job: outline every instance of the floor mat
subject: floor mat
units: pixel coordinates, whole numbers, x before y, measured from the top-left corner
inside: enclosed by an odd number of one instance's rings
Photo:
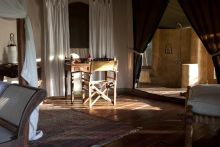
[[[38,146],[47,147],[54,146],[52,147],[61,146],[65,146],[72,147],[70,146],[78,147],[82,147],[91,146],[98,143],[104,140],[111,140],[111,138],[115,138],[116,136],[120,136],[128,132],[130,132],[131,128],[114,121],[104,119],[89,115],[85,113],[73,110],[74,109],[67,109],[49,104],[42,105],[40,110],[39,125],[39,129],[43,130],[44,135],[43,138],[31,144],[31,146]]]

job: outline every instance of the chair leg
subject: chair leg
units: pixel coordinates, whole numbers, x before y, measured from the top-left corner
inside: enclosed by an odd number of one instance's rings
[[[191,110],[193,108],[190,106],[188,107],[187,105],[186,111],[185,126],[185,147],[192,147],[193,130],[193,115]]]
[[[108,91],[109,93],[109,86],[106,82],[105,87],[106,90],[107,88],[106,93],[107,98],[109,95]]]
[[[85,88],[84,90],[85,86],[83,78],[84,79],[85,78],[84,75],[85,77],[84,73],[80,73],[82,74],[82,100],[84,104],[85,96]]]
[[[29,122],[31,121],[27,121],[26,125],[25,123],[24,133],[22,141],[22,146],[27,147],[29,146],[29,142],[28,144],[29,140]]]
[[[92,98],[91,93],[92,89],[91,86],[93,85],[89,85],[89,108],[92,108]]]
[[[85,90],[82,90],[82,98],[84,104],[85,98]]]
[[[192,147],[192,143],[193,129],[193,125],[191,124],[186,124],[186,126],[185,130],[186,128],[185,133],[186,133],[185,136],[186,134],[185,139],[185,147]]]
[[[116,81],[114,84],[114,103],[113,103],[115,107],[116,103],[116,99],[117,95],[116,88]]]
[[[68,73],[65,69],[65,97],[67,100],[67,77]]]

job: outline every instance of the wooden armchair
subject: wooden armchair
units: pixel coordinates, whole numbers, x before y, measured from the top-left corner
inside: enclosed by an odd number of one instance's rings
[[[12,84],[8,84],[1,82],[0,83],[0,147],[22,147],[27,145],[28,143],[28,135],[29,119],[32,112],[43,100],[46,96],[46,91],[42,89],[30,87],[28,87]]]
[[[192,143],[193,133],[194,132],[193,128],[193,124],[196,123],[206,124],[210,125],[219,124],[220,126],[220,85],[218,84],[207,84],[205,85],[198,85],[193,87],[189,87],[187,91],[188,91],[188,94],[186,102],[186,112],[185,129],[186,133],[185,140],[185,146],[188,147],[192,147]]]
[[[117,74],[118,62],[115,58],[114,60],[100,61],[92,60],[90,66],[90,72],[84,72],[83,75],[82,79],[83,85],[83,99],[84,103],[89,102],[89,106],[91,109],[93,105],[101,98],[102,98],[116,105],[116,98],[117,92],[116,94],[117,80]],[[93,75],[98,72],[100,72],[98,73],[104,72],[104,77],[105,78],[96,80],[92,79],[95,77]],[[109,95],[109,90],[112,89],[113,89],[113,98],[110,98]],[[88,98],[85,98],[86,94],[86,92],[87,90],[89,94]]]

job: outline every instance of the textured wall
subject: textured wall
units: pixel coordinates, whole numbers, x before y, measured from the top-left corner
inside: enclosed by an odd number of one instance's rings
[[[216,83],[216,79],[214,79],[214,68],[212,60],[210,55],[209,55],[201,41],[199,41],[198,52],[198,57],[199,73],[199,83],[205,84],[209,83],[211,84]]]
[[[181,85],[181,73],[182,63],[185,62],[189,62],[189,51],[190,45],[189,41],[190,35],[190,31],[187,29],[158,29],[154,36],[153,41],[153,54],[152,75],[152,82],[158,84],[165,86],[172,87],[180,87]]]
[[[171,87],[181,87],[181,83],[184,83],[185,86],[188,81],[184,81],[191,77],[186,77],[190,72],[187,68],[183,68],[182,64],[198,64],[198,68],[199,78],[198,76],[199,83],[214,83],[217,81],[213,78],[214,72],[214,68],[211,60],[211,56],[207,55],[206,49],[204,47],[194,31],[190,28],[186,28],[182,29],[158,29],[155,34],[153,38],[153,61],[151,73],[151,79],[152,83],[157,84],[164,86]],[[168,43],[168,48],[172,48],[172,54],[166,54],[165,51]],[[183,81],[180,79],[186,79]]]
[[[114,32],[115,54],[119,61],[118,86],[118,88],[132,88],[133,76],[133,53],[131,49],[133,48],[133,36],[132,31],[133,33],[132,20],[132,9],[131,0],[113,0],[113,14],[114,20],[113,18],[114,24]]]

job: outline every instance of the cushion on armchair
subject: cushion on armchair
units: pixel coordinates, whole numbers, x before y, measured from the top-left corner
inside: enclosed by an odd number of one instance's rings
[[[192,111],[195,113],[203,115],[214,116],[220,116],[220,84],[205,84],[203,85],[198,85],[191,88],[189,92],[189,98],[187,102],[187,105],[191,105],[192,107]]]
[[[20,121],[24,110],[28,102],[32,96],[36,91],[37,90],[24,88],[17,85],[10,85],[4,92],[1,97],[0,100],[0,118],[3,118],[7,121],[17,126],[19,126]]]
[[[2,94],[9,85],[9,83],[7,83],[0,81],[0,95],[2,95]]]
[[[15,136],[16,135],[12,132],[3,127],[0,126],[0,143],[2,143],[12,140]]]

